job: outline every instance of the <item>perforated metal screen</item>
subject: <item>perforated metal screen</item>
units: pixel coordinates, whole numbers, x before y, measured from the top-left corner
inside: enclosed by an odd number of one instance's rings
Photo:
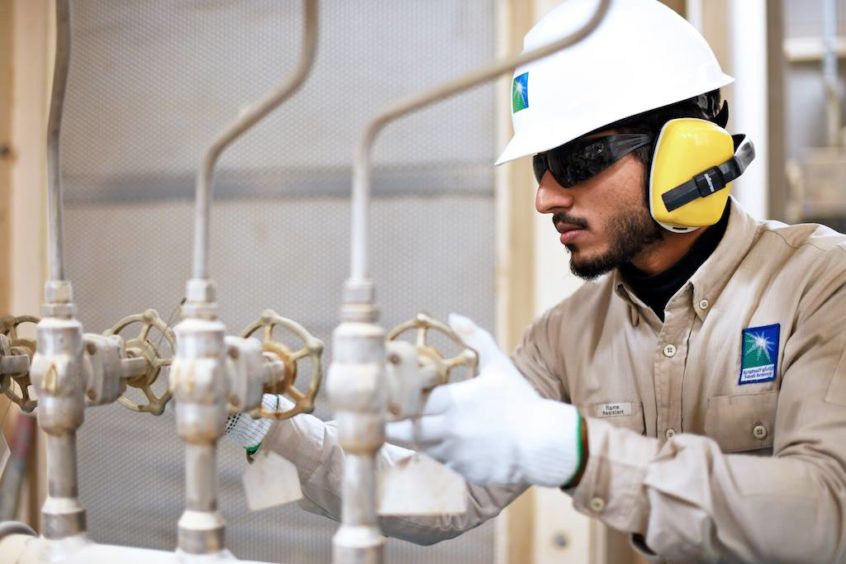
[[[62,138],[62,166],[66,191],[66,260],[85,331],[103,331],[123,316],[153,307],[168,319],[179,302],[190,270],[193,181],[204,146],[241,108],[286,78],[298,58],[302,2],[271,0],[230,1],[206,0],[77,0],[73,2],[73,48]],[[212,221],[211,276],[217,281],[221,318],[234,335],[269,307],[301,323],[329,345],[338,317],[342,284],[349,271],[349,197],[353,148],[368,119],[400,97],[482,65],[494,57],[494,0],[452,0],[337,0],[322,2],[319,49],[314,73],[293,100],[236,145],[221,161]],[[441,319],[455,309],[492,328],[494,306],[493,89],[481,88],[388,127],[375,148],[372,269],[385,328],[423,311]],[[175,547],[176,522],[183,508],[183,454],[171,409],[158,418],[114,405],[88,410],[80,436],[80,480],[92,538],[101,542],[167,549]],[[336,523],[304,512],[297,506],[247,513],[239,480],[245,464],[240,449],[223,442],[219,464],[222,510],[227,521],[227,545],[238,557],[281,562],[329,562]],[[455,540],[428,549],[389,540],[387,555],[390,563],[493,562],[493,524],[488,524]],[[327,419],[332,413],[321,399],[317,414]]]

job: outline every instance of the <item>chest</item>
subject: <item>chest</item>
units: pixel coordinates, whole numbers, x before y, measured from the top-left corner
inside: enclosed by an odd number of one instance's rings
[[[790,315],[783,315],[764,307],[727,310],[716,304],[694,303],[692,307],[679,307],[669,310],[664,321],[643,319],[636,323],[623,318],[596,331],[591,353],[578,357],[579,366],[569,366],[567,372],[572,401],[589,417],[597,417],[639,433],[665,440],[681,432],[701,434],[714,438],[726,453],[767,449],[772,447],[786,330],[791,326]],[[704,316],[697,313],[696,308],[709,309]]]

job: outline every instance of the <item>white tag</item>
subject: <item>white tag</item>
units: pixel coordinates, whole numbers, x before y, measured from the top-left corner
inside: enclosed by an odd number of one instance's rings
[[[247,505],[251,512],[282,505],[303,498],[296,467],[289,461],[268,449],[262,449],[256,455],[253,463],[249,465],[243,475],[243,483],[246,496]]]
[[[379,513],[385,515],[461,514],[466,512],[466,489],[464,479],[457,473],[427,456],[418,453],[390,467],[381,474],[380,486]]]
[[[619,402],[615,403],[609,403],[598,405],[599,417],[611,417],[628,415],[632,415],[632,406],[631,402]]]
[[[6,466],[10,457],[10,448],[9,448],[4,435],[0,431],[0,483],[2,483],[2,479],[4,476]]]

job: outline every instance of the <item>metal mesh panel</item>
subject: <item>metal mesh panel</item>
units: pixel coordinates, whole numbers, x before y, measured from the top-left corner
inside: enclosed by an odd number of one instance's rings
[[[73,2],[73,50],[62,140],[67,209],[65,232],[68,272],[86,331],[103,331],[123,316],[154,307],[167,319],[181,299],[190,268],[193,180],[204,146],[243,106],[279,83],[294,66],[300,39],[300,2],[135,1],[79,0]],[[367,120],[393,100],[481,65],[493,57],[493,0],[372,1],[346,2],[339,0],[322,3],[321,37],[315,71],[295,98],[224,155],[215,184],[210,271],[218,286],[220,312],[229,334],[237,334],[267,307],[301,323],[328,344],[338,320],[341,286],[348,273],[350,164],[353,147]],[[493,321],[493,89],[482,88],[390,126],[377,143],[372,220],[372,271],[384,327],[388,328],[422,310],[442,320],[455,309],[491,328]],[[169,549],[175,546],[176,523],[183,506],[183,446],[176,435],[172,408],[158,418],[113,405],[89,410],[80,433],[80,485],[93,539],[103,542]],[[238,557],[283,562],[329,562],[335,523],[290,506],[249,514],[239,480],[245,464],[241,450],[223,441],[219,460],[220,504],[227,522],[227,545]],[[425,549],[390,539],[387,551],[389,562],[492,562],[494,529],[490,523],[457,539]],[[324,398],[319,399],[317,416],[332,416]]]

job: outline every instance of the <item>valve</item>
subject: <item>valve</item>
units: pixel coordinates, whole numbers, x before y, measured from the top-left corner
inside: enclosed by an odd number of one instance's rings
[[[141,390],[146,398],[146,403],[139,403],[128,397],[125,391],[118,399],[119,403],[130,410],[161,415],[171,397],[172,393],[166,382],[161,392],[157,392],[153,386],[157,382],[162,370],[172,364],[175,347],[175,336],[173,331],[159,316],[155,310],[149,309],[142,313],[125,317],[104,333],[106,337],[119,336],[129,328],[140,324],[137,336],[130,338],[124,338],[123,347],[126,355],[121,354],[121,378],[127,386]],[[169,355],[162,353],[163,345],[167,347]],[[154,336],[157,332],[158,338]]]
[[[281,316],[271,310],[265,310],[259,319],[244,329],[241,337],[248,338],[261,331],[261,343],[265,362],[272,366],[267,372],[268,377],[264,384],[263,393],[289,396],[294,402],[294,406],[289,410],[279,412],[268,410],[261,406],[251,412],[251,416],[284,420],[300,413],[311,413],[314,408],[314,400],[322,382],[322,368],[321,357],[324,345],[297,322]],[[307,391],[302,392],[295,386],[298,376],[300,360],[310,359],[311,375]],[[274,329],[280,327],[295,335],[302,343],[301,347],[293,351],[287,346],[274,338]],[[273,366],[282,361],[281,370]]]
[[[387,333],[387,373],[388,395],[387,409],[389,418],[395,420],[411,417],[419,414],[425,394],[437,386],[449,383],[451,372],[457,368],[465,367],[475,374],[478,363],[478,353],[465,345],[459,336],[448,326],[420,312],[415,318],[398,325]],[[430,332],[441,333],[461,349],[455,356],[447,357],[429,343]],[[401,337],[412,330],[416,332],[414,345],[400,341]]]
[[[415,318],[397,326],[386,334],[386,355],[387,419],[394,420],[409,419],[414,420],[420,416],[426,396],[434,387],[449,383],[453,370],[463,366],[475,372],[478,362],[478,353],[466,346],[459,336],[449,327],[424,314],[418,314]],[[459,514],[466,512],[465,483],[461,476],[424,454],[415,454],[380,472],[379,513],[385,515],[426,515]],[[432,332],[442,334],[459,347],[459,353],[448,358],[428,341]],[[413,344],[399,339],[409,332],[416,332]]]
[[[30,377],[30,368],[36,347],[35,340],[21,338],[18,333],[21,326],[28,323],[38,325],[39,319],[35,316],[2,316],[0,322],[0,375],[4,376],[2,380],[2,388],[4,393],[25,412],[32,412],[37,405],[37,400],[30,396],[30,387],[32,383]]]

